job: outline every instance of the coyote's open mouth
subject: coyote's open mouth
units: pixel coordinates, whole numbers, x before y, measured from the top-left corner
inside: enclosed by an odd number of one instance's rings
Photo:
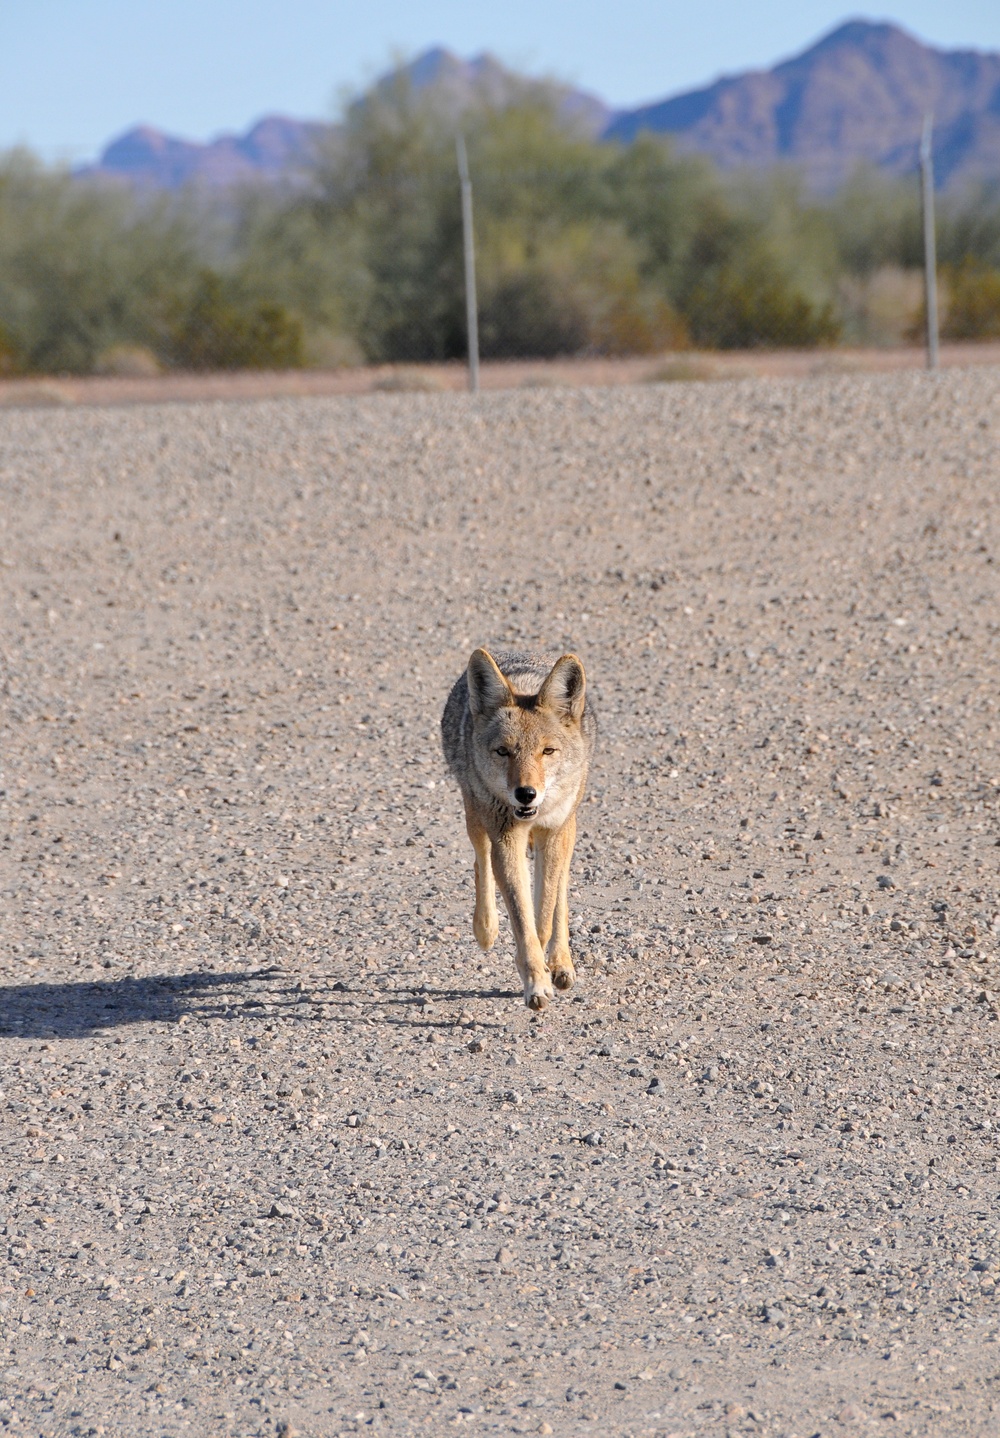
[[[538,805],[530,806],[517,807],[514,811],[517,818],[521,820],[529,819],[535,816],[538,811]]]

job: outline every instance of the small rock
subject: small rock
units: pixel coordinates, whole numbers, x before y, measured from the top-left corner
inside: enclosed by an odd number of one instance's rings
[[[889,874],[879,874],[876,881],[877,885],[880,889],[887,890],[893,889],[896,887],[894,879]]]
[[[496,1262],[503,1272],[511,1269],[515,1262],[515,1257],[512,1251],[506,1247],[501,1247],[496,1256]]]
[[[584,1136],[583,1141],[587,1145],[593,1147],[601,1146],[603,1139],[601,1131],[592,1131]]]
[[[666,1092],[665,1086],[658,1077],[654,1077],[650,1082],[648,1086],[646,1092],[651,1095],[660,1095]]]
[[[485,1044],[482,1038],[473,1038],[468,1045],[468,1052],[475,1054],[482,1053],[485,1049]]]
[[[296,1215],[294,1209],[284,1202],[276,1201],[272,1204],[267,1216],[273,1218],[292,1218]]]
[[[837,1414],[837,1421],[844,1425],[850,1425],[863,1422],[865,1415],[858,1405],[851,1403],[846,1403]]]

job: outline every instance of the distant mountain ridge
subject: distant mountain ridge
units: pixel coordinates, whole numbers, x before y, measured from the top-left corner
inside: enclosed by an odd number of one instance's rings
[[[606,137],[629,140],[642,130],[672,134],[681,149],[707,154],[723,168],[761,168],[780,163],[795,164],[813,190],[831,191],[859,164],[867,163],[897,176],[915,169],[923,114],[932,111],[935,121],[935,164],[939,185],[1000,176],[1000,55],[970,51],[941,51],[925,45],[896,26],[856,20],[843,24],[800,55],[767,70],[720,79],[708,87],[614,116],[605,131]]]
[[[263,181],[274,182],[306,166],[332,126],[319,122],[306,122],[278,116],[268,116],[255,123],[243,136],[223,135],[205,145],[172,137],[149,126],[137,126],[107,145],[96,165],[79,168],[80,177],[125,181],[144,189],[178,189],[191,184],[213,189]]]
[[[935,113],[935,171],[941,187],[1000,177],[1000,54],[967,50],[946,52],[926,45],[894,25],[852,19],[798,55],[769,69],[720,78],[707,86],[633,109],[614,111],[595,95],[567,86],[552,87],[562,113],[591,136],[627,142],[643,131],[671,136],[680,150],[705,154],[725,169],[765,169],[780,164],[796,166],[814,192],[830,192],[861,163],[897,176],[914,170],[923,114]],[[108,145],[97,163],[77,173],[156,190],[192,185],[215,189],[248,183],[276,183],[301,173],[325,138],[336,132],[331,124],[268,115],[241,136],[225,135],[204,144],[177,139],[145,125],[131,130]],[[503,105],[530,84],[487,53],[466,61],[437,46],[376,83],[384,89],[403,74],[417,90],[434,89],[457,115],[478,96]]]

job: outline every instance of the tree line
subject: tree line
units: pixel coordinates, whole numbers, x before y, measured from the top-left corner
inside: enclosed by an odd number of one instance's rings
[[[920,327],[922,242],[917,184],[861,170],[832,198],[810,197],[792,172],[724,177],[702,158],[678,154],[665,139],[644,135],[625,146],[586,138],[561,116],[556,92],[528,83],[502,107],[475,102],[457,118],[435,91],[417,93],[402,79],[357,101],[294,183],[211,196],[198,192],[157,198],[45,168],[23,151],[0,157],[0,372],[7,374],[302,366],[463,358],[466,348],[460,200],[455,158],[456,124],[461,123],[473,177],[481,352],[486,358],[640,354],[671,350],[902,343],[917,337]],[[965,339],[1000,338],[1000,180],[940,202],[938,239],[946,336]]]

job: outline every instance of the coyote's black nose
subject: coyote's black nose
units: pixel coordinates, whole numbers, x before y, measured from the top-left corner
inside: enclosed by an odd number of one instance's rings
[[[525,807],[532,805],[537,797],[537,793],[536,789],[530,786],[523,786],[515,789],[514,794],[515,799],[520,806]]]

